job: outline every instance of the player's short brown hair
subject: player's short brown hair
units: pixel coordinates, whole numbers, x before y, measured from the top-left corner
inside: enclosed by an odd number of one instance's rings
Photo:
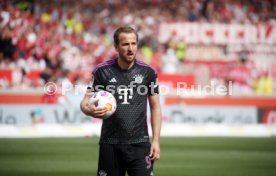
[[[138,44],[138,34],[136,30],[131,27],[127,26],[123,27],[119,27],[115,32],[113,36],[114,42],[114,43],[117,47],[119,44],[119,35],[122,33],[134,33],[136,36],[137,42]]]

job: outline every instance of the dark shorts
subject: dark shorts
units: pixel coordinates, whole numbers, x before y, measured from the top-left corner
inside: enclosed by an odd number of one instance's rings
[[[140,143],[136,144],[100,144],[99,160],[98,165],[98,171],[97,176],[125,176],[126,172],[130,176],[153,176],[153,161],[149,159],[150,147],[150,143]]]

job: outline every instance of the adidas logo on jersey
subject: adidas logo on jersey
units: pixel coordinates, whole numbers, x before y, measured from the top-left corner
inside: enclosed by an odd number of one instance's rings
[[[117,82],[115,78],[113,78],[108,82],[113,82],[113,83]]]

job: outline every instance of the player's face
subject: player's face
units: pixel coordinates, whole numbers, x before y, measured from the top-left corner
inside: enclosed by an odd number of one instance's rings
[[[134,60],[136,56],[137,48],[137,39],[135,34],[133,33],[121,33],[119,36],[119,44],[115,46],[116,49],[119,54],[120,59],[125,62],[128,63],[132,63]]]

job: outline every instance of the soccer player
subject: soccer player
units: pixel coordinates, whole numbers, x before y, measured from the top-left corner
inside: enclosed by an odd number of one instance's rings
[[[157,72],[150,66],[141,61],[136,59],[138,40],[138,34],[132,27],[119,27],[114,34],[114,44],[115,48],[118,53],[118,57],[107,61],[97,66],[92,73],[92,80],[88,87],[87,92],[80,105],[81,109],[86,115],[97,118],[101,118],[106,113],[105,109],[96,108],[95,103],[88,106],[88,102],[93,93],[98,90],[107,90],[114,94],[117,101],[117,108],[114,114],[107,119],[103,120],[101,132],[98,167],[98,176],[125,176],[126,172],[131,176],[149,176],[153,175],[153,163],[160,158],[160,144],[159,144],[161,124],[161,113],[159,99],[159,94],[157,82]],[[147,99],[149,102],[151,113],[152,141],[150,142],[147,123]]]

